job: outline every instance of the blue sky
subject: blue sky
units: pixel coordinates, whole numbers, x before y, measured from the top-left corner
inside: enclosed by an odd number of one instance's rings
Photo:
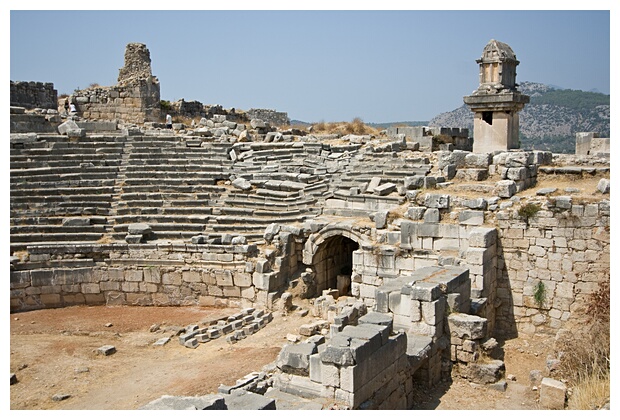
[[[151,52],[153,74],[160,80],[162,99],[177,100],[181,98],[242,109],[269,108],[287,112],[290,118],[309,122],[328,121],[349,121],[358,116],[367,122],[426,120],[462,105],[462,98],[478,87],[478,67],[475,62],[488,41],[493,38],[510,44],[521,63],[517,69],[517,82],[533,81],[574,89],[610,92],[610,2],[595,2],[609,10],[518,10],[514,11],[462,10],[287,10],[195,10],[191,11],[105,10],[10,10],[10,80],[53,82],[60,95],[96,83],[106,86],[115,84],[124,60],[125,45],[130,42],[143,42]],[[10,9],[23,8],[24,2],[14,4]]]

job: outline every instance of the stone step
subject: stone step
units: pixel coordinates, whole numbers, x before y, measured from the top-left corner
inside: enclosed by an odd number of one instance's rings
[[[45,233],[106,233],[106,226],[102,225],[72,226],[54,225],[34,224],[32,225],[10,225],[10,231],[11,235],[16,234]]]
[[[153,191],[152,187],[157,186],[165,188],[181,186],[185,185],[189,187],[193,187],[200,184],[215,185],[217,180],[222,180],[228,178],[227,174],[220,174],[216,176],[207,176],[199,178],[192,176],[190,178],[191,173],[187,173],[186,177],[172,178],[141,178],[127,177],[124,181],[123,189],[125,190],[125,186],[132,186],[145,187],[148,189],[141,191],[149,191],[148,187],[151,187],[150,191]]]
[[[290,192],[285,191],[281,191],[270,189],[260,188],[255,191],[256,195],[261,196],[267,197],[273,199],[293,199],[301,197],[299,190]]]
[[[93,160],[87,159],[78,161],[74,160],[57,160],[57,161],[48,159],[36,160],[15,160],[11,158],[10,170],[40,170],[44,168],[55,168],[78,167],[82,170],[81,164],[86,163],[94,165],[94,167],[118,168],[121,164],[121,159],[110,158]]]
[[[112,233],[127,233],[129,225],[133,223],[145,223],[149,225],[154,233],[169,232],[173,233],[177,231],[182,232],[194,232],[194,235],[205,231],[205,224],[201,223],[184,223],[174,222],[170,223],[160,222],[159,223],[151,222],[140,219],[141,220],[130,221],[120,224],[116,224],[112,226]]]
[[[200,194],[212,194],[213,188],[220,188],[216,186],[214,181],[210,184],[200,183],[196,185],[179,185],[179,183],[166,183],[160,182],[154,185],[153,184],[135,183],[121,186],[123,193],[153,193],[157,194],[166,193],[195,193],[200,200]]]
[[[111,185],[106,186],[96,185],[95,186],[75,187],[65,187],[61,186],[56,188],[32,188],[28,189],[24,188],[11,188],[11,202],[16,197],[26,198],[32,201],[40,199],[40,196],[60,195],[65,196],[96,196],[102,194],[108,194],[110,195],[114,193],[114,187]]]
[[[190,224],[192,225],[197,224],[205,224],[210,222],[212,217],[210,214],[196,215],[170,214],[154,214],[143,214],[135,215],[131,214],[125,215],[110,216],[109,221],[115,225],[119,225],[135,223],[158,224],[174,224],[176,223],[181,225]]]
[[[228,179],[229,174],[221,171],[212,171],[208,172],[204,171],[188,171],[176,170],[179,168],[174,168],[175,170],[161,171],[147,170],[143,168],[139,169],[134,168],[134,169],[127,168],[125,174],[127,179],[175,179],[173,180],[190,178],[195,179]]]
[[[77,175],[90,174],[116,174],[118,171],[118,167],[112,166],[81,166],[56,167],[42,167],[22,169],[14,169],[10,171],[11,177],[50,175],[59,175],[61,176],[79,174]]]
[[[112,201],[113,195],[109,193],[107,194],[94,194],[68,194],[52,196],[53,195],[37,196],[34,197],[30,196],[21,196],[11,197],[11,203],[31,203],[37,205],[45,203],[80,203],[84,202],[101,203],[109,203]]]
[[[239,235],[241,234],[245,236],[249,233],[254,233],[262,237],[266,228],[270,223],[265,224],[247,225],[219,225],[215,224],[205,226],[205,233],[213,232],[218,234],[229,233],[235,235]]]
[[[220,173],[224,169],[228,171],[229,169],[227,165],[217,164],[209,164],[197,161],[196,163],[186,162],[188,161],[178,162],[165,162],[159,161],[156,163],[143,163],[132,161],[125,166],[126,173],[146,172],[146,170],[154,172],[160,172],[164,173],[169,172],[177,172],[181,173],[191,171],[191,172],[210,173],[208,172]]]
[[[11,182],[10,187],[12,192],[22,190],[52,189],[63,188],[101,187],[112,187],[116,184],[116,179],[107,179],[103,180],[92,179],[88,180],[68,180],[49,182],[31,182],[27,181],[17,182]]]
[[[69,217],[92,216],[108,216],[110,212],[110,207],[85,206],[72,204],[74,207],[48,206],[29,208],[31,207],[21,208],[17,205],[14,211],[11,205],[11,217],[36,217],[40,218],[45,217]]]
[[[222,215],[214,215],[213,220],[217,222],[217,224],[221,225],[228,224],[261,224],[268,225],[272,223],[288,223],[300,221],[304,221],[305,215],[282,216],[276,217],[262,217]]]
[[[22,215],[21,214],[16,216],[11,216],[10,221],[11,226],[16,225],[26,225],[37,224],[50,225],[61,226],[66,218],[65,216],[47,216],[39,217],[37,216],[33,217]],[[106,225],[108,220],[106,217],[91,215],[86,215],[81,217],[84,219],[89,219],[91,225]]]
[[[11,240],[10,245],[10,250],[11,254],[17,251],[24,251],[24,250],[40,248],[50,250],[47,252],[54,252],[61,248],[65,247],[71,250],[84,247],[87,248],[98,242],[97,241],[87,240],[80,241],[62,240],[56,240],[51,244],[47,241],[39,241],[23,242]]]
[[[130,207],[116,207],[116,215],[120,216],[133,215],[137,216],[143,214],[147,215],[151,214],[172,215],[200,215],[211,214],[211,208],[195,207],[149,207],[134,206]]]
[[[11,243],[15,242],[16,243],[48,242],[95,242],[99,240],[103,237],[103,233],[91,233],[87,232],[69,233],[58,233],[31,232],[33,233],[21,233],[11,234],[10,237]]]
[[[52,174],[42,175],[13,175],[12,173],[10,179],[12,183],[29,182],[39,182],[70,181],[93,180],[105,180],[114,179],[119,175],[115,172],[89,173]]]

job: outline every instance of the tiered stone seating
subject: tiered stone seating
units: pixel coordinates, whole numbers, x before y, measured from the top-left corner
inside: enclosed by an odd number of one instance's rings
[[[113,135],[100,135],[81,139],[77,141],[68,141],[67,136],[51,135],[39,135],[35,141],[25,142],[12,140],[11,155],[10,186],[11,247],[12,251],[24,249],[27,245],[36,243],[91,242],[101,239],[106,232],[106,225],[113,198],[115,185],[123,148],[121,139]]]
[[[115,204],[113,220],[113,237],[117,240],[122,240],[127,234],[128,226],[133,223],[146,223],[151,227],[155,239],[164,240],[188,240],[193,236],[204,233],[206,224],[210,222],[210,215],[226,189],[215,184],[229,179],[231,162],[226,154],[230,144],[209,143],[206,147],[190,147],[191,142],[180,142],[172,138],[143,137],[131,139],[127,142],[123,170],[119,177],[118,199]]]
[[[383,182],[390,182],[401,186],[405,177],[410,176],[419,175],[423,176],[428,175],[431,170],[431,165],[423,158],[399,158],[381,159],[373,160],[371,164],[361,156],[357,161],[351,163],[346,173],[341,176],[338,181],[341,188],[358,187],[368,182],[374,177],[380,177]]]

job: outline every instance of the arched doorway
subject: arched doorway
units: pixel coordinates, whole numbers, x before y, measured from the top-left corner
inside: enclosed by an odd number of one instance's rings
[[[336,235],[328,238],[319,245],[312,259],[312,265],[315,276],[315,280],[317,288],[316,292],[319,296],[324,289],[338,289],[341,295],[349,295],[353,263],[353,251],[359,249],[359,244],[350,238],[340,235]]]

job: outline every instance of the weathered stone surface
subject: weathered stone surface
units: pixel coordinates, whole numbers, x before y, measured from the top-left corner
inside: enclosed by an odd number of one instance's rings
[[[152,229],[150,225],[143,223],[133,223],[128,226],[128,231],[129,235],[148,235],[152,233]]]
[[[603,194],[609,194],[610,190],[610,180],[606,179],[601,179],[597,185],[597,190]]]
[[[485,338],[487,326],[487,320],[478,316],[459,313],[453,313],[448,316],[448,323],[451,335],[463,339],[465,338],[473,340]]]
[[[489,384],[494,383],[501,379],[502,376],[505,371],[505,366],[503,361],[495,360],[488,363],[480,364],[482,363],[472,363],[468,364],[466,370],[468,379],[474,383],[483,384]]]
[[[252,184],[247,180],[243,178],[240,177],[235,179],[232,183],[234,187],[243,191],[248,191],[252,189]]]
[[[180,396],[173,396],[165,395],[139,408],[141,410],[226,410],[227,408],[225,401],[224,396],[220,395],[208,395],[196,397]]]
[[[426,207],[432,208],[443,209],[448,208],[450,204],[450,196],[446,194],[426,194],[424,199],[424,203]]]
[[[115,346],[109,345],[105,345],[97,349],[97,354],[108,356],[113,354],[117,351],[116,350]]]
[[[567,389],[566,385],[560,381],[547,377],[542,379],[540,389],[540,405],[547,409],[551,409],[560,410],[564,409]]]
[[[296,344],[290,344],[283,347],[278,356],[276,363],[279,368],[286,372],[294,372],[297,374],[308,374],[310,363],[309,359],[311,355],[317,353],[316,345],[312,343],[300,343]]]
[[[516,183],[512,180],[504,180],[496,182],[496,186],[495,191],[498,196],[502,198],[509,198],[516,194],[517,190]]]

